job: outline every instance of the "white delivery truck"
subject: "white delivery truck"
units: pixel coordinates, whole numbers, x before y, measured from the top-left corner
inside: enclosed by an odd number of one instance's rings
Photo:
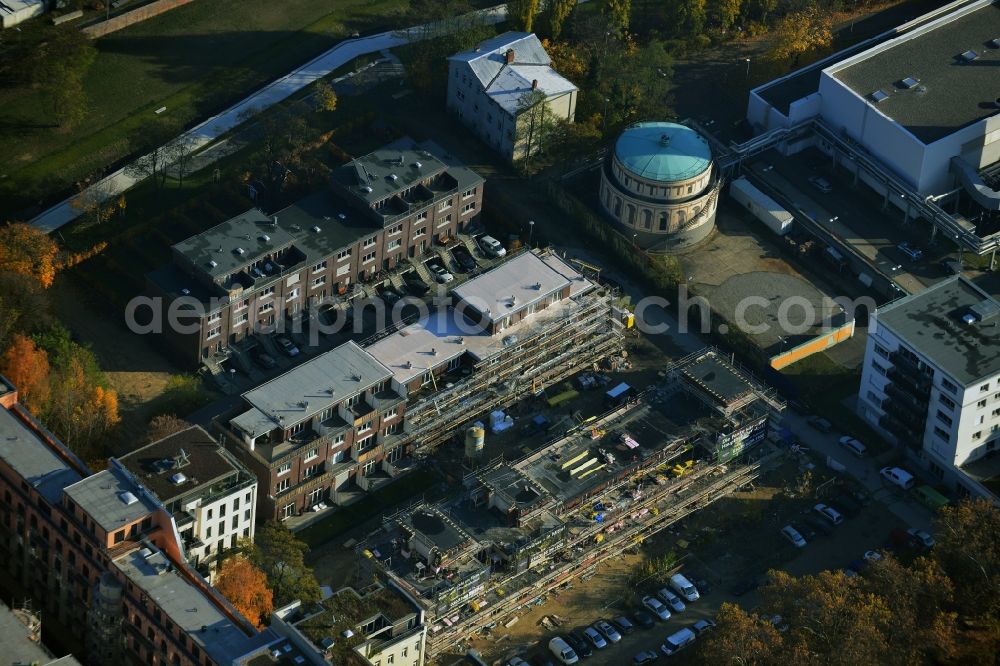
[[[734,200],[739,203],[776,234],[783,236],[790,231],[794,220],[793,216],[770,197],[762,192],[743,176],[731,182],[730,194]]]

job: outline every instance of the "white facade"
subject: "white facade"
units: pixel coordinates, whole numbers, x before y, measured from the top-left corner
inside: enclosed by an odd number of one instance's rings
[[[1000,448],[1000,364],[993,363],[982,376],[962,378],[942,364],[933,345],[913,345],[875,312],[870,326],[858,399],[858,414],[910,453],[935,477],[963,494],[984,495],[989,492],[959,468],[970,464],[989,460]],[[893,425],[894,421],[913,424],[916,434],[912,440]],[[926,334],[932,338],[942,333],[929,327]],[[940,317],[952,317],[955,313],[945,312]],[[906,300],[920,298],[919,294]]]
[[[189,547],[187,553],[189,560],[200,563],[215,561],[220,552],[236,547],[238,540],[246,538],[253,540],[255,532],[257,493],[257,484],[253,483],[246,487],[237,486],[229,492],[214,497],[194,499],[185,506],[186,511],[195,517],[193,533],[197,540],[194,546]]]
[[[447,108],[486,143],[513,163],[537,149],[538,137],[531,125],[542,113],[526,113],[525,102],[529,95],[541,93],[545,106],[544,114],[551,120],[574,121],[578,88],[551,68],[551,60],[534,34],[509,32],[480,44],[475,50],[454,55],[449,60]]]

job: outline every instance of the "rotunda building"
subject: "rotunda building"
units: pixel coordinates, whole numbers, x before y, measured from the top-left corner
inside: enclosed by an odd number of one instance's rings
[[[720,184],[707,140],[694,130],[681,124],[666,122],[643,122],[631,126],[622,133],[602,168],[600,198],[603,209],[623,227],[622,231],[647,251],[664,253],[688,247],[707,237],[714,227]]]

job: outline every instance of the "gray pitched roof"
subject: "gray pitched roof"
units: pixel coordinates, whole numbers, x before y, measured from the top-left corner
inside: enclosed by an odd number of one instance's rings
[[[448,60],[465,62],[490,97],[510,113],[516,113],[522,97],[533,90],[533,82],[537,82],[537,90],[551,97],[577,90],[576,86],[551,67],[551,59],[536,36],[532,33],[508,32],[479,44],[476,49],[455,54]],[[514,50],[514,61],[508,65],[505,54],[509,50]]]

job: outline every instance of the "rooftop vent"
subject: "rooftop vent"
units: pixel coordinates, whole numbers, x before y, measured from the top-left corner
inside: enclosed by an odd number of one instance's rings
[[[958,59],[964,62],[968,63],[978,59],[979,55],[975,50],[969,50],[964,52],[959,55]]]
[[[417,169],[423,168],[422,167],[422,163],[418,161],[417,161],[412,165]]]
[[[263,234],[260,238],[261,241],[265,242],[269,242],[270,240],[270,236],[266,234]]]
[[[373,192],[373,188],[369,186],[365,185],[367,186],[362,187],[362,190],[367,193],[371,193]]]
[[[393,173],[394,174],[390,174],[389,177],[392,181],[396,181],[398,180],[398,176],[397,175]]]
[[[966,324],[971,326],[977,321],[975,316],[970,313],[965,313],[962,317],[962,321]]]
[[[919,84],[919,79],[912,77],[905,77],[900,82],[900,87],[904,89],[911,89],[915,87]]]
[[[182,485],[188,479],[183,473],[179,472],[171,476],[170,479],[171,483],[177,486]]]
[[[312,229],[313,232],[318,233],[322,230],[321,229],[319,226],[313,226]]]
[[[185,288],[182,288],[181,290],[181,294],[186,296],[191,294],[189,293],[191,293],[189,289]]]
[[[235,251],[237,253],[235,254],[241,255],[245,254],[245,250],[243,248],[239,247],[237,247]]]
[[[879,89],[871,93],[870,96],[871,100],[877,104],[889,98],[889,94]]]
[[[214,268],[218,266],[218,263],[214,260],[210,260],[208,263],[211,268]]]
[[[430,351],[430,353],[432,356],[436,356],[437,354],[436,348],[432,347]]]
[[[134,494],[129,491],[123,491],[117,494],[119,498],[125,505],[130,505],[134,504],[138,502],[138,498]]]
[[[664,146],[668,145],[670,140],[670,137],[665,133],[660,135],[660,144]]]
[[[343,221],[347,219],[347,217],[345,213],[338,213],[337,217],[338,217],[339,220]]]
[[[543,287],[542,286],[540,282],[536,282],[533,286],[533,287],[535,290],[539,290]]]
[[[217,253],[223,253],[224,249],[223,246],[220,245],[217,250]]]

